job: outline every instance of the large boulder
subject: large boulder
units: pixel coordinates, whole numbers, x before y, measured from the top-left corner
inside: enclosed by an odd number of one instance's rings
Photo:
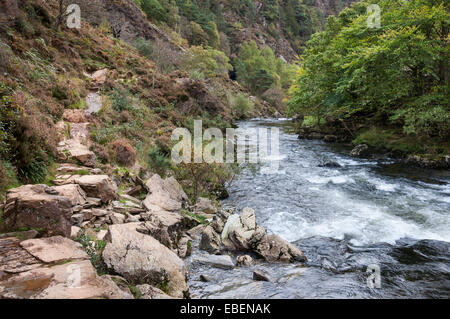
[[[206,251],[211,254],[220,254],[221,250],[221,248],[220,250],[221,244],[220,235],[217,233],[215,231],[211,226],[207,226],[203,231],[201,240],[200,242],[199,249]]]
[[[94,153],[88,149],[88,147],[82,144],[77,140],[73,139],[69,139],[71,140],[64,141],[59,144],[58,149],[61,159],[71,159],[76,161],[88,167],[94,167],[96,164],[96,157]],[[76,135],[82,140],[86,140],[86,137],[81,138],[78,133]]]
[[[59,235],[66,237],[70,237],[71,233],[71,227],[72,203],[70,199],[64,196],[60,196],[58,191],[45,185],[25,185],[18,188],[12,189],[6,193],[6,203],[4,207],[3,220],[4,218],[3,228],[7,231],[12,231],[23,228],[42,229],[48,236]]]
[[[167,178],[163,180],[158,174],[155,174],[147,181],[146,186],[149,190],[149,194],[146,198],[143,203],[147,209],[152,210],[156,206],[163,210],[170,211],[180,211],[188,200],[187,196],[183,190],[180,184],[172,177]]]
[[[159,210],[144,215],[147,221],[140,226],[137,230],[142,233],[147,234],[153,237],[158,240],[164,245],[170,249],[176,251],[178,240],[185,229],[184,224],[184,219],[182,215],[178,213]]]
[[[253,209],[249,208],[245,208],[240,215],[235,214],[229,217],[223,229],[221,236],[222,242],[227,249],[231,250],[247,250],[251,248],[250,240],[257,229],[256,220],[255,214]]]
[[[46,263],[57,263],[65,260],[88,259],[89,257],[82,248],[81,244],[64,237],[57,236],[46,238],[25,240],[20,243],[21,247],[34,257]]]
[[[306,257],[297,247],[290,243],[286,241],[277,235],[269,235],[265,234],[260,240],[258,240],[254,246],[254,251],[264,258],[266,261],[273,262],[277,261],[286,262],[292,262],[297,261],[302,262],[306,261]]]
[[[60,195],[64,196],[69,198],[72,204],[72,206],[83,205],[86,203],[86,194],[80,186],[76,184],[66,184],[68,185],[55,186],[54,189],[57,190]]]
[[[184,262],[173,252],[153,237],[137,232],[138,223],[130,223],[110,226],[108,233],[105,239],[110,242],[106,246],[103,252],[103,259],[107,266],[116,273],[121,275],[130,282],[134,284],[147,284],[159,287],[173,297],[181,298],[187,295],[188,291],[188,287],[186,281],[187,272]]]
[[[91,299],[95,298],[132,299],[131,294],[121,291],[111,279],[105,276],[99,277],[95,269],[92,265],[87,254],[81,249],[79,244],[62,237],[51,237],[49,238],[29,240],[22,242],[16,238],[0,239],[0,298],[21,299]]]
[[[107,203],[117,198],[117,193],[116,195],[117,187],[116,185],[108,175],[85,175],[81,176],[77,175],[68,178],[63,181],[63,185],[72,184],[77,184],[81,187],[88,197],[95,198],[99,198],[103,203]]]

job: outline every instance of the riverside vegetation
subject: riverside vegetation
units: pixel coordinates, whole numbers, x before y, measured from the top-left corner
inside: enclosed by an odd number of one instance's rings
[[[448,52],[449,10],[446,1],[409,1],[382,0],[378,1],[361,1],[344,10],[336,17],[329,17],[325,30],[314,35],[307,45],[296,84],[292,89],[292,95],[289,105],[289,114],[302,114],[306,116],[300,129],[302,135],[307,136],[317,132],[322,139],[326,134],[329,138],[350,141],[356,145],[365,144],[376,152],[387,152],[396,156],[415,155],[408,160],[427,166],[448,167],[450,123],[449,83],[448,70],[449,61]],[[382,12],[380,28],[369,28],[366,23],[369,16],[366,12],[369,4],[378,4]]]

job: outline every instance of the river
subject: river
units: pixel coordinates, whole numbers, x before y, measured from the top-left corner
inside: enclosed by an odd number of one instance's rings
[[[191,292],[194,298],[449,298],[450,291],[450,171],[418,169],[404,166],[389,158],[361,159],[349,156],[349,146],[310,140],[299,140],[293,131],[291,121],[256,119],[239,123],[240,129],[279,127],[279,173],[267,174],[260,169],[245,169],[229,188],[230,197],[222,203],[224,207],[235,207],[238,212],[246,206],[255,209],[258,224],[298,246],[308,258],[308,262],[302,265],[271,264],[259,262],[254,267],[243,267],[232,270],[222,270],[188,263],[189,273],[204,273],[216,279],[210,283],[204,283],[194,276],[190,278]],[[369,288],[367,284],[367,266],[380,269],[380,287]],[[252,272],[255,267],[265,270],[272,276],[272,282],[257,282],[252,280]]]

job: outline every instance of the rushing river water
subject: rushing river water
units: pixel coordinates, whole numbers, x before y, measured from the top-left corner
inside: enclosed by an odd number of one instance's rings
[[[389,159],[359,159],[348,156],[349,148],[341,145],[329,144],[320,141],[300,140],[291,130],[290,122],[282,120],[254,120],[240,123],[240,129],[280,127],[279,145],[280,153],[278,174],[264,174],[262,170],[245,169],[229,189],[230,197],[223,204],[240,210],[246,206],[255,209],[258,224],[299,246],[308,258],[308,262],[302,266],[260,263],[253,267],[243,267],[232,270],[222,270],[188,263],[191,272],[207,274],[216,279],[211,283],[202,283],[196,278],[189,279],[193,297],[225,298],[415,298],[428,297],[449,298],[450,292],[450,171],[427,170],[404,167]],[[371,264],[380,267],[381,288],[368,288],[366,269]],[[272,276],[272,282],[256,282],[252,280],[252,272],[255,267],[265,270]]]

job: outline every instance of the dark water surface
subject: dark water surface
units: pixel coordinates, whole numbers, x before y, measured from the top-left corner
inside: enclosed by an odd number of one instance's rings
[[[307,255],[308,262],[300,266],[262,263],[255,266],[224,270],[204,266],[188,261],[188,267],[192,275],[190,279],[191,294],[197,298],[449,298],[450,291],[450,171],[427,170],[404,167],[389,159],[360,159],[349,157],[349,147],[319,141],[299,140],[293,132],[289,121],[279,120],[254,120],[240,123],[240,128],[263,128],[278,127],[280,131],[280,153],[278,174],[264,174],[262,170],[246,169],[229,189],[230,197],[222,204],[240,209],[250,207],[255,210],[258,224],[294,243]],[[381,288],[367,288],[367,265],[376,265],[380,267]],[[254,267],[266,270],[272,277],[272,282],[256,282],[251,279]],[[198,278],[198,274],[208,274],[216,279],[211,283],[201,283]],[[338,163],[341,167],[319,167],[328,162]]]

